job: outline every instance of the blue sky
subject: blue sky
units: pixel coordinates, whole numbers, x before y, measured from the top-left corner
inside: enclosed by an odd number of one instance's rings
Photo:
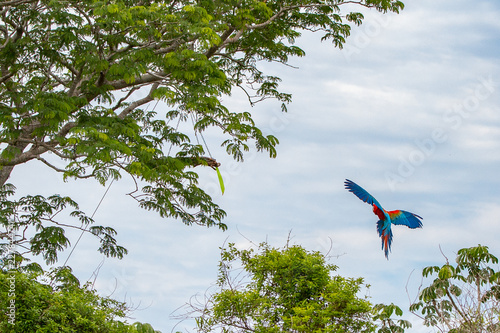
[[[442,265],[445,260],[439,249],[451,260],[458,249],[480,244],[489,246],[492,253],[500,256],[500,91],[500,3],[494,0],[471,1],[455,0],[408,0],[400,15],[366,12],[366,23],[355,28],[343,51],[326,42],[320,43],[320,35],[306,34],[296,42],[308,55],[303,58],[293,58],[290,63],[299,69],[264,63],[261,67],[282,78],[282,90],[294,94],[288,114],[281,113],[278,102],[265,101],[251,108],[239,92],[224,100],[232,109],[252,112],[261,128],[279,138],[278,157],[272,160],[263,154],[249,152],[244,163],[233,162],[219,146],[221,139],[215,131],[204,135],[212,154],[220,163],[226,187],[225,196],[220,196],[215,171],[201,170],[200,182],[226,211],[229,231],[185,226],[180,221],[164,220],[155,214],[142,210],[126,195],[134,186],[127,179],[113,184],[95,216],[97,223],[115,226],[119,240],[131,252],[123,260],[103,259],[95,250],[95,241],[85,236],[68,262],[83,282],[100,266],[95,284],[100,292],[128,302],[135,308],[131,319],[149,323],[163,332],[170,332],[178,322],[170,314],[197,293],[203,294],[215,281],[221,245],[233,241],[241,248],[265,241],[276,247],[284,246],[290,232],[293,242],[311,250],[332,251],[331,263],[339,266],[338,274],[366,278],[372,302],[398,303],[405,311],[405,317],[416,324],[409,332],[428,332],[408,310],[407,284],[412,300],[416,295],[422,268],[429,265]],[[92,212],[106,189],[90,181],[62,183],[58,176],[47,170],[40,181],[40,164],[33,163],[16,169],[11,179],[21,194],[36,190],[45,194],[60,193],[80,200],[83,211]],[[395,226],[390,260],[385,260],[375,228],[377,219],[370,207],[345,190],[342,183],[347,177],[369,191],[388,210],[405,209],[423,217],[424,229],[412,230]],[[175,328],[184,331],[192,330],[192,322],[185,321]],[[79,234],[73,234],[73,244]]]

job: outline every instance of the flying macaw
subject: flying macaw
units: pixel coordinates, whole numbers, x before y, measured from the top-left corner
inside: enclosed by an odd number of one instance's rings
[[[361,200],[373,206],[373,212],[380,219],[377,223],[377,229],[382,242],[382,248],[385,252],[385,256],[388,260],[388,255],[391,248],[392,238],[391,223],[397,225],[405,225],[408,227],[413,229],[422,227],[421,217],[415,214],[403,210],[385,211],[376,199],[360,186],[348,179],[345,179],[345,188],[355,195]]]

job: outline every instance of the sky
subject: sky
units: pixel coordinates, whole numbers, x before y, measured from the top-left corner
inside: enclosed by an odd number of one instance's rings
[[[216,132],[207,132],[205,138],[213,156],[220,162],[226,190],[222,197],[214,170],[200,170],[200,184],[227,213],[228,230],[185,225],[143,210],[127,195],[134,187],[126,178],[111,185],[95,216],[96,224],[113,226],[118,232],[117,241],[130,251],[123,260],[105,258],[96,251],[97,242],[88,236],[83,237],[68,262],[82,282],[90,279],[101,294],[127,301],[134,310],[129,321],[150,322],[156,330],[194,332],[192,321],[179,321],[180,308],[196,295],[202,296],[215,283],[221,246],[231,241],[242,249],[266,241],[272,246],[283,247],[290,236],[291,243],[330,254],[330,263],[340,266],[336,273],[349,277],[363,277],[371,287],[367,292],[373,303],[397,303],[415,326],[407,332],[433,332],[407,309],[417,295],[423,267],[444,264],[447,257],[451,262],[460,248],[486,244],[494,255],[500,256],[500,75],[500,6],[497,0],[466,1],[462,0],[407,0],[400,15],[365,11],[365,24],[354,28],[342,51],[316,34],[305,34],[296,42],[306,53],[306,57],[290,59],[291,67],[265,63],[261,65],[266,72],[282,78],[281,89],[294,95],[287,114],[282,113],[278,101],[264,101],[251,108],[242,94],[236,92],[223,100],[233,110],[250,111],[265,133],[277,136],[280,141],[276,160],[251,150],[242,164],[232,161],[219,146],[221,141]],[[72,196],[87,213],[93,212],[107,189],[91,181],[61,181],[60,176],[34,162],[15,169],[10,181],[17,186],[19,194],[37,191],[47,195],[55,193]],[[374,195],[386,210],[403,209],[423,216],[423,228],[412,230],[396,225],[389,261],[384,256],[375,227],[377,219],[370,207],[345,190],[343,183],[348,177]],[[75,233],[70,236],[74,245],[79,235]]]

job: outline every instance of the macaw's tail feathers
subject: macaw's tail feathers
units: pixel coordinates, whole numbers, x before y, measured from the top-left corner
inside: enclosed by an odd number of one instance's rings
[[[385,256],[388,260],[388,256],[391,249],[392,240],[393,236],[391,228],[390,223],[388,224],[381,220],[380,219],[377,223],[377,230],[381,238],[382,248],[385,254]]]

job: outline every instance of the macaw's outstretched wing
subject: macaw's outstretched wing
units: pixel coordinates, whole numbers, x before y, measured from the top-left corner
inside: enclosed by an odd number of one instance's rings
[[[405,211],[401,210],[394,210],[396,211],[391,211],[387,212],[389,215],[392,223],[396,225],[405,225],[408,227],[413,229],[422,227],[422,221],[421,223],[422,218],[418,215]]]
[[[384,211],[382,207],[376,199],[360,186],[348,179],[346,179],[344,183],[345,187],[348,191],[353,193],[355,195],[361,200],[371,205],[375,205],[376,207],[382,211]]]

